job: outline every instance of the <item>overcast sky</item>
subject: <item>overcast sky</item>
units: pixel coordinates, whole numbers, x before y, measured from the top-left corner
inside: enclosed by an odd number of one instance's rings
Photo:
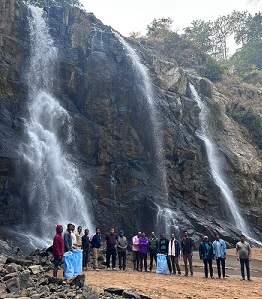
[[[225,15],[230,13],[234,10],[242,11],[247,10],[252,14],[259,11],[262,11],[262,0],[80,0],[84,5],[87,12],[93,12],[97,18],[101,20],[105,25],[109,25],[119,32],[124,36],[128,36],[131,31],[139,31],[144,35],[146,31],[146,27],[154,18],[169,17],[173,20],[173,30],[178,30],[179,33],[194,20],[201,19],[206,21],[210,20],[213,21],[220,15]]]

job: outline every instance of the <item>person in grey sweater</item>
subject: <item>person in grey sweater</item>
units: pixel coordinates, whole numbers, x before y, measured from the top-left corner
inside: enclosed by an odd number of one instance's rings
[[[127,244],[127,239],[124,235],[124,234],[123,230],[120,230],[119,233],[117,249],[118,249],[119,267],[119,269],[125,271],[126,269],[126,254],[127,248],[128,242]]]

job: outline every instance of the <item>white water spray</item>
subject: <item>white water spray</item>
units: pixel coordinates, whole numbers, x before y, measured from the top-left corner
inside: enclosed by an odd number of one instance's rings
[[[219,187],[222,195],[233,217],[236,227],[251,240],[262,245],[262,243],[255,240],[250,237],[251,234],[248,225],[242,216],[236,203],[233,195],[227,183],[221,168],[221,162],[218,150],[215,144],[214,144],[209,136],[208,121],[209,114],[210,112],[206,104],[202,100],[198,94],[196,90],[192,84],[190,84],[190,88],[193,98],[197,103],[201,111],[199,115],[200,125],[201,131],[197,131],[197,136],[203,140],[204,142],[211,171],[215,184]]]
[[[87,198],[85,198],[82,191],[83,185],[79,172],[71,157],[67,152],[67,148],[72,147],[72,143],[73,139],[71,119],[68,113],[52,95],[57,57],[57,50],[54,45],[47,26],[44,19],[42,10],[34,7],[30,7],[32,16],[30,20],[31,59],[30,64],[30,69],[28,74],[29,94],[29,115],[25,122],[27,137],[27,142],[21,145],[20,150],[21,155],[28,171],[28,180],[26,188],[27,208],[25,219],[25,223],[30,230],[31,234],[36,236],[35,242],[39,247],[39,239],[43,239],[43,246],[46,245],[46,240],[51,238],[54,234],[56,224],[61,223],[64,227],[69,222],[86,227],[91,228],[91,218],[88,209]]]

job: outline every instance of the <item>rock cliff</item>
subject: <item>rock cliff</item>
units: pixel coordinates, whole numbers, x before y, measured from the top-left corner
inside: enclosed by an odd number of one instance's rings
[[[93,14],[84,12],[77,8],[67,7],[46,9],[46,15],[52,37],[59,53],[59,60],[54,94],[70,114],[73,120],[75,144],[70,153],[74,158],[83,178],[87,200],[91,202],[90,212],[95,218],[94,224],[100,225],[105,232],[111,225],[125,230],[129,236],[141,229],[150,232],[153,228],[159,232],[169,226],[172,231],[187,229],[197,242],[202,234],[211,234],[217,229],[231,244],[239,233],[227,212],[221,194],[212,177],[203,142],[196,134],[199,124],[199,108],[191,96],[189,82],[194,83],[199,93],[210,108],[210,134],[218,146],[224,171],[229,185],[242,212],[259,238],[262,230],[261,183],[258,177],[262,167],[261,153],[248,137],[244,129],[226,114],[226,109],[231,105],[233,97],[240,102],[246,95],[237,91],[225,92],[226,88],[214,85],[206,79],[198,77],[192,70],[185,69],[178,60],[164,58],[158,50],[152,50],[146,43],[129,41],[141,61],[147,68],[152,84],[159,136],[154,135],[154,126],[140,76],[124,46],[111,28],[103,25]],[[28,89],[25,80],[30,59],[29,54],[30,43],[28,31],[29,10],[21,1],[9,0],[2,0],[0,4],[0,140],[0,222],[2,226],[18,225],[23,222],[23,209],[24,191],[28,182],[19,157],[19,146],[25,137],[23,123],[27,115],[26,108]],[[159,158],[155,141],[156,137],[162,139],[166,187],[159,175],[163,170],[158,169]],[[260,92],[255,95],[260,100]],[[199,56],[199,61],[205,57]]]

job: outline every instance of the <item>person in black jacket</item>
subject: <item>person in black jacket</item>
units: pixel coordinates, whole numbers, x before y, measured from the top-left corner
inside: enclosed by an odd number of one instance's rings
[[[210,277],[213,278],[213,273],[212,260],[214,259],[213,246],[211,242],[210,243],[207,236],[205,236],[203,237],[203,241],[199,246],[199,255],[201,260],[203,260],[204,266],[205,279],[206,278],[208,278],[208,267],[209,265]]]
[[[187,262],[188,260],[189,264],[191,276],[193,276],[193,267],[192,263],[193,251],[193,241],[189,236],[188,238],[188,233],[189,232],[185,231],[183,233],[183,238],[181,242],[181,250],[185,267],[185,276],[188,276],[188,269]]]
[[[101,240],[102,240],[101,236],[101,232],[100,228],[97,227],[96,230],[96,234],[94,234],[90,241],[92,247],[93,255],[93,267],[95,270],[99,270],[98,265],[98,261],[99,253],[101,245]]]
[[[89,236],[89,230],[87,229],[85,229],[84,234],[82,237],[82,241],[83,257],[83,269],[86,270],[87,270],[87,264],[89,260],[90,243]]]

